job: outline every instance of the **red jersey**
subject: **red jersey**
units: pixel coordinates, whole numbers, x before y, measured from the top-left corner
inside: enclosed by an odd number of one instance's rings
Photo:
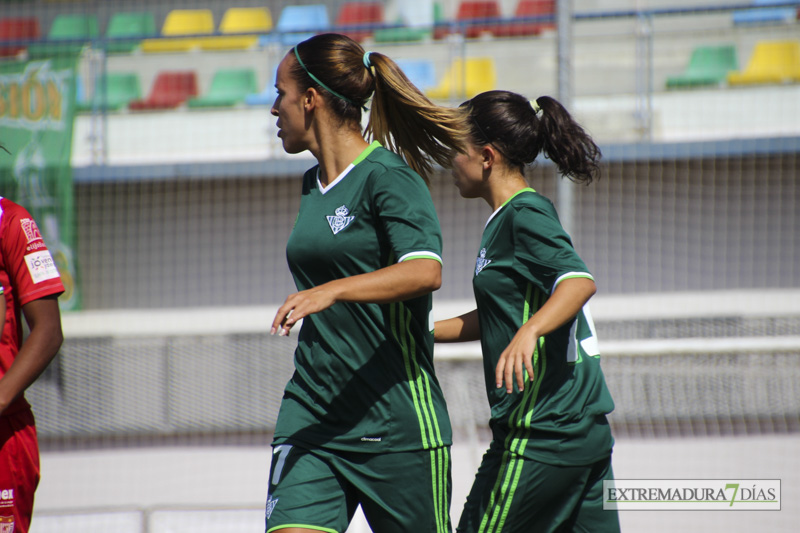
[[[22,343],[21,307],[29,302],[49,295],[60,294],[65,291],[58,270],[43,240],[36,223],[25,208],[7,199],[0,197],[0,290],[5,306],[3,314],[4,321],[0,341],[0,378],[4,375],[13,363]],[[9,414],[26,404],[25,400],[21,397],[4,411]]]

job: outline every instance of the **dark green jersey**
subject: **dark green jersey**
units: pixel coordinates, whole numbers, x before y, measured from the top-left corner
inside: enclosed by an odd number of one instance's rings
[[[495,385],[495,369],[500,355],[520,328],[545,302],[560,281],[573,277],[592,278],[561,225],[551,202],[531,189],[524,189],[510,199],[490,217],[485,228],[475,269],[473,284],[479,317],[487,389],[491,410],[491,424],[495,438],[504,441],[508,450],[550,464],[590,464],[610,454],[613,441],[605,415],[613,410],[613,402],[602,375],[593,323],[586,307],[571,321],[552,333],[540,338],[533,358],[534,378],[521,392],[516,389],[510,394]]]
[[[276,427],[276,443],[287,442],[314,447],[363,452],[411,451],[451,444],[451,430],[443,395],[433,370],[433,338],[430,325],[431,295],[391,304],[365,304],[341,303],[304,318],[295,355],[295,373],[286,388]],[[375,142],[338,178],[323,189],[318,179],[318,166],[305,173],[299,213],[287,246],[287,258],[298,290],[305,290],[336,279],[372,272],[400,261],[418,258],[441,260],[442,235],[431,197],[423,180],[396,155]]]

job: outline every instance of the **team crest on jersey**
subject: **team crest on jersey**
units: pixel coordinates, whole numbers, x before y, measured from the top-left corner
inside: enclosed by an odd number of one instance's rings
[[[20,220],[21,227],[26,236],[28,243],[39,240],[42,240],[42,236],[35,221],[30,218],[26,218]]]
[[[353,220],[355,216],[348,216],[349,212],[348,208],[344,204],[335,210],[335,215],[326,217],[330,227],[334,235],[345,229]]]
[[[486,249],[482,248],[476,261],[475,270],[476,277],[486,266],[493,261],[485,258],[486,254]]]
[[[275,498],[273,499],[268,497],[268,499],[266,505],[266,518],[269,519],[274,510],[274,509],[278,502],[279,498]]]

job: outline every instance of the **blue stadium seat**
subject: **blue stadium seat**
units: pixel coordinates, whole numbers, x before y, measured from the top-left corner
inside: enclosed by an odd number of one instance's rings
[[[796,6],[796,0],[753,0],[752,5],[753,9],[740,10],[733,13],[733,21],[734,25],[755,25],[776,24],[793,23],[796,17],[795,7],[784,7],[756,8],[762,5],[787,4],[787,6]]]
[[[261,92],[250,94],[245,97],[244,103],[249,106],[271,106],[274,102],[277,95],[275,86],[276,80],[276,71],[273,71],[272,77]]]
[[[292,46],[318,33],[331,29],[331,24],[326,4],[313,4],[311,5],[286,5],[281,12],[273,34],[260,37],[259,44],[263,45],[278,41],[284,46]]]
[[[398,59],[396,63],[415,86],[423,92],[437,85],[438,81],[436,77],[434,65],[432,61],[424,59]]]

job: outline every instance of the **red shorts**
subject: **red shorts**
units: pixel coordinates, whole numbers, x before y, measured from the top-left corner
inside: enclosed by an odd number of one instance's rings
[[[28,408],[6,415],[0,416],[0,532],[11,531],[15,533],[28,533],[33,507],[34,493],[39,481],[40,474],[38,445],[33,414]]]

